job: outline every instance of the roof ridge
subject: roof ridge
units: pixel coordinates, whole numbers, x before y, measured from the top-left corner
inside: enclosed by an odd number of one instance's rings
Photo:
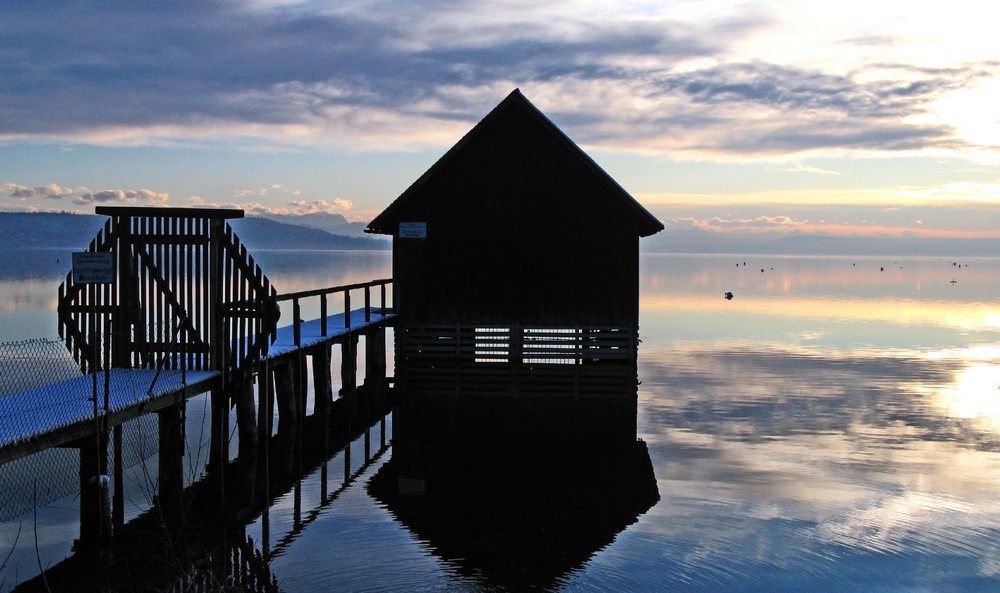
[[[489,129],[491,122],[508,110],[520,105],[550,133],[561,141],[571,153],[604,182],[612,192],[618,195],[622,204],[635,214],[640,236],[647,236],[664,229],[664,225],[637,201],[549,118],[522,93],[519,88],[515,88],[419,177],[381,213],[369,223],[365,232],[387,234],[393,234],[395,230],[392,218],[395,212],[414,195],[425,182],[446,166],[463,147],[477,139],[485,129]]]

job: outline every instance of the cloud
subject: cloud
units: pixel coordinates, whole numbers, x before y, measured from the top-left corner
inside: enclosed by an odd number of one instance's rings
[[[799,163],[784,168],[776,169],[781,171],[795,173],[807,173],[825,175],[841,175],[841,173],[839,172],[822,168],[813,166],[805,166]]]
[[[165,193],[158,193],[148,189],[130,190],[111,189],[97,192],[91,192],[83,193],[74,200],[74,204],[83,205],[118,203],[136,203],[141,201],[151,204],[161,204],[166,202],[169,198],[169,194]]]
[[[258,202],[210,202],[199,196],[190,196],[187,204],[192,207],[223,208],[229,208],[242,209],[248,215],[264,216],[269,215],[298,215],[320,213],[331,213],[342,214],[353,209],[353,203],[349,200],[342,198],[334,198],[330,201],[324,200],[294,200],[283,206],[274,206]]]
[[[711,230],[731,230],[735,229],[748,231],[761,230],[772,230],[778,228],[793,228],[809,223],[804,220],[797,220],[787,215],[765,216],[750,218],[738,218],[726,219],[718,217],[714,217],[701,221],[699,226]]]
[[[299,195],[301,191],[295,190],[290,190],[286,188],[281,184],[273,183],[266,187],[262,187],[256,190],[248,189],[241,189],[234,192],[234,196],[238,198],[250,196],[265,196],[272,192],[277,192],[294,195]]]
[[[725,234],[735,236],[787,235],[793,233],[809,233],[844,236],[904,236],[997,239],[1000,235],[1000,204],[974,201],[946,201],[890,206],[871,204],[768,204],[764,203],[730,204],[690,204],[660,205],[653,207],[652,212],[665,223],[666,231],[661,235],[676,237]]]
[[[28,187],[19,185],[12,183],[4,183],[0,188],[1,190],[10,192],[10,197],[21,200],[32,198],[59,199],[72,194],[74,190],[70,188],[60,186],[54,183],[45,186],[37,187]]]
[[[827,61],[776,60],[753,48],[763,40],[794,38],[794,23],[776,9],[733,4],[716,10],[697,2],[685,7],[604,8],[577,2],[495,4],[480,14],[463,3],[436,2],[412,7],[357,1],[317,8],[305,3],[264,1],[253,4],[182,2],[163,7],[40,2],[0,8],[0,26],[10,51],[0,55],[6,83],[0,91],[0,139],[65,139],[102,144],[173,144],[214,146],[233,142],[247,149],[284,150],[317,145],[346,150],[397,150],[450,145],[511,89],[518,86],[578,142],[607,148],[716,159],[767,158],[831,151],[871,153],[929,150],[958,151],[970,145],[947,119],[923,117],[947,94],[998,74],[997,62],[968,60],[947,68],[861,59],[846,63],[835,59],[846,52],[879,50],[884,57],[907,40],[897,32],[867,31],[835,41]]]
[[[305,201],[301,200],[293,201],[288,204],[297,214],[307,214],[319,212],[336,213],[351,210],[353,206],[352,201],[342,198],[335,198],[330,201],[322,200]]]
[[[259,196],[263,196],[267,194],[269,188],[261,188],[256,190],[251,190],[245,189],[234,192],[234,197]]]

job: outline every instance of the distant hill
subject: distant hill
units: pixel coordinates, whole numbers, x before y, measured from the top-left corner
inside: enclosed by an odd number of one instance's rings
[[[67,213],[28,213],[0,212],[0,249],[28,248],[33,249],[53,249],[68,248],[79,250],[85,249],[108,218],[104,216]],[[315,228],[294,225],[257,217],[229,220],[235,232],[249,249],[314,249],[327,250],[360,249],[367,250],[390,249],[390,242],[366,236],[343,236]],[[353,227],[344,227],[353,233]]]
[[[76,250],[84,250],[108,218],[104,216],[75,214],[71,213],[38,213],[0,212],[0,249],[6,250],[20,248],[37,249],[41,248],[50,249],[68,248]]]
[[[290,249],[337,250],[391,250],[391,241],[365,236],[346,236],[334,234],[319,229],[285,223],[261,217],[249,217],[229,221],[235,232],[250,250],[257,249],[270,249],[275,250]]]
[[[335,235],[350,237],[374,237],[363,232],[368,224],[364,222],[349,222],[344,216],[339,214],[318,212],[304,215],[285,215],[273,214],[259,215],[264,218],[282,223],[322,230]]]
[[[85,250],[108,219],[106,216],[68,213],[28,213],[0,212],[0,278],[57,277],[68,272],[70,265],[72,252]],[[391,248],[391,241],[367,237],[340,236],[316,229],[282,223],[262,218],[251,217],[229,221],[235,232],[251,252],[256,250],[387,250]]]
[[[672,230],[668,229],[640,241],[640,249],[645,252],[680,253],[712,253],[798,255],[885,255],[910,256],[1000,256],[1000,239],[955,239],[881,236],[838,236],[800,233],[790,234],[763,234],[759,235],[724,233],[685,228]]]
[[[1000,240],[945,239],[881,237],[846,237],[798,233],[790,235],[738,235],[688,228],[668,229],[640,241],[640,249],[649,252],[699,253],[743,253],[803,255],[871,255],[1000,256]],[[382,237],[358,234],[364,223],[348,223],[341,215],[314,215],[284,217],[282,221],[258,217],[229,220],[237,234],[250,250],[389,250],[392,242]],[[0,212],[0,249],[5,255],[16,249],[47,249],[68,253],[86,248],[108,218],[104,216],[67,213],[28,213]],[[335,234],[306,224],[339,228],[350,235]],[[7,257],[0,259],[0,271],[18,263]],[[292,220],[304,223],[295,225],[285,222]]]

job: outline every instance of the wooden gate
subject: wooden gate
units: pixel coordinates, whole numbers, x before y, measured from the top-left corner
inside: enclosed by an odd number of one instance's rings
[[[84,372],[111,367],[161,367],[223,371],[225,385],[241,380],[253,369],[274,339],[279,315],[276,292],[225,219],[243,217],[242,210],[217,209],[98,207],[95,212],[111,217],[90,244],[88,252],[113,252],[116,270],[113,284],[77,284],[71,272],[59,289],[58,306],[59,332]]]

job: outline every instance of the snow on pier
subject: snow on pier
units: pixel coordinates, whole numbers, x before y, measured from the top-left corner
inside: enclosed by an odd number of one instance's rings
[[[79,377],[0,398],[0,465],[46,448],[61,446],[94,434],[94,375],[84,375]],[[97,374],[97,400],[98,414],[104,416],[106,411],[111,425],[119,424],[129,419],[158,410],[208,390],[221,375],[218,371],[194,371],[164,370],[159,373],[149,369],[124,369],[114,368]],[[104,406],[106,377],[108,402],[107,411]]]

